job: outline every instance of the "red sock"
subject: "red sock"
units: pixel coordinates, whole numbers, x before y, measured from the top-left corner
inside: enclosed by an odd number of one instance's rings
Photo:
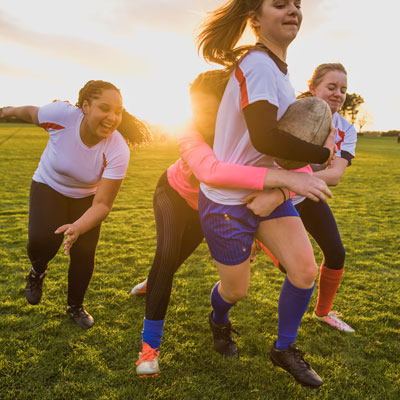
[[[256,240],[256,241],[259,246],[271,259],[276,267],[278,268],[279,262],[279,261],[266,246],[257,239]]]
[[[315,313],[319,316],[323,316],[327,315],[330,311],[332,306],[333,300],[339,286],[344,269],[337,270],[328,268],[326,266],[322,265],[320,269],[318,298],[317,303],[315,310]]]

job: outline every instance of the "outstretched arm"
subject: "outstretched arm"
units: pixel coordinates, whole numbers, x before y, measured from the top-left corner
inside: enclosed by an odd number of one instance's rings
[[[70,249],[80,235],[85,233],[105,220],[112,208],[115,199],[122,183],[122,179],[112,179],[102,178],[98,187],[91,207],[77,220],[71,224],[66,224],[58,228],[55,232],[55,234],[63,233],[66,238],[64,242],[64,254],[69,254]]]
[[[0,109],[0,118],[9,118],[14,117],[22,120],[28,122],[32,123],[39,126],[38,115],[39,107],[33,106],[26,106],[14,107],[8,106],[10,107],[4,107]]]

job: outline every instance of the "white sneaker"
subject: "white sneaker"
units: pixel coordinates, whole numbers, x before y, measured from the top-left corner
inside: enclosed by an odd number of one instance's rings
[[[158,358],[159,354],[157,350],[152,348],[146,343],[142,342],[142,352],[139,353],[139,358],[136,364],[136,372],[139,377],[143,377],[156,376],[158,375],[159,369]]]
[[[130,292],[130,294],[134,296],[137,295],[142,294],[146,294],[147,288],[147,279],[144,280],[144,281],[138,284],[134,287],[132,289]]]
[[[342,315],[342,314],[336,311],[332,311],[328,313],[328,315],[320,317],[314,311],[313,316],[319,321],[324,322],[333,327],[341,331],[352,333],[356,331],[346,323],[339,318],[338,317]]]

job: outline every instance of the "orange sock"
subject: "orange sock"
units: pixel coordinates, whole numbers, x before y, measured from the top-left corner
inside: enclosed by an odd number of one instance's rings
[[[327,315],[330,311],[332,306],[333,300],[339,286],[344,269],[337,270],[328,268],[326,266],[322,265],[320,269],[319,284],[318,297],[317,304],[315,309],[315,313],[319,316],[323,316]]]
[[[279,264],[279,261],[266,246],[257,239],[256,240],[256,241],[258,245],[271,259],[276,267],[278,268]]]

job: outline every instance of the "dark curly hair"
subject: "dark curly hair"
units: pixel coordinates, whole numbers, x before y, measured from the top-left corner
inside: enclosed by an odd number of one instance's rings
[[[146,124],[131,114],[125,109],[123,109],[121,122],[118,128],[118,130],[124,138],[128,145],[133,146],[137,146],[151,143],[152,139],[152,136],[150,131]],[[114,85],[112,83],[100,80],[90,80],[80,89],[77,103],[75,106],[81,108],[85,99],[90,105],[91,99],[98,99],[104,90],[115,90],[122,96],[120,90]]]

